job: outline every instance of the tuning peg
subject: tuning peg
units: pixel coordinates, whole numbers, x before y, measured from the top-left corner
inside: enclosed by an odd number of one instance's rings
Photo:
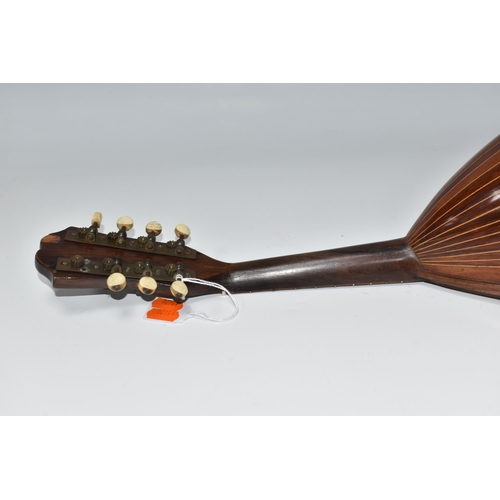
[[[185,241],[190,235],[190,230],[187,225],[182,224],[178,224],[175,228],[175,233],[178,239],[174,244],[175,246],[175,252],[179,255],[183,255],[185,250]]]
[[[119,230],[118,233],[109,233],[108,238],[112,238],[112,241],[118,246],[124,246],[126,243],[127,233],[133,226],[133,219],[128,216],[123,216],[118,219],[116,224]]]
[[[175,233],[178,238],[183,240],[188,238],[190,235],[190,230],[187,225],[182,224],[178,224],[175,228]]]
[[[138,286],[140,292],[146,295],[151,295],[156,291],[157,287],[157,283],[155,279],[151,277],[147,276],[143,276],[139,281]]]
[[[94,213],[91,220],[91,225],[97,228],[100,228],[102,221],[102,213],[98,212],[94,212]]]
[[[170,287],[170,290],[174,298],[181,300],[185,300],[188,293],[188,289],[184,282],[183,282],[179,280],[175,280]]]
[[[155,221],[150,221],[146,226],[146,233],[150,236],[156,237],[157,236],[161,233],[162,229],[162,228],[161,224]]]
[[[161,232],[162,228],[161,224],[155,221],[151,221],[146,225],[146,229],[147,237],[139,237],[137,241],[138,241],[139,246],[143,247],[150,251],[154,250],[155,246],[156,238]]]
[[[107,278],[107,285],[109,289],[110,290],[114,292],[118,292],[123,290],[125,288],[126,284],[126,277],[121,273],[117,272],[112,274]]]
[[[123,230],[128,231],[133,227],[134,222],[132,218],[128,216],[121,216],[117,221],[117,226],[119,230]]]
[[[99,212],[94,212],[93,217],[92,215],[91,223],[90,227],[84,227],[79,229],[78,234],[80,238],[84,239],[88,242],[94,243],[95,242],[102,219],[102,214]]]

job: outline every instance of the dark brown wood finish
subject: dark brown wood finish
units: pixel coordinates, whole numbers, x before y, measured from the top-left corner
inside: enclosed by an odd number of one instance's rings
[[[228,273],[215,277],[216,281],[225,286],[234,293],[309,288],[397,283],[418,281],[418,261],[404,238],[389,241],[316,252],[265,259],[229,265]]]
[[[51,279],[55,288],[73,288],[106,289],[106,276],[74,271],[56,271],[57,258],[78,254],[85,258],[103,259],[108,257],[119,258],[130,264],[148,258],[157,266],[181,263],[195,271],[198,278],[213,281],[225,286],[233,293],[309,288],[425,281],[477,294],[500,297],[500,135],[467,163],[442,189],[431,202],[405,238],[358,246],[231,264],[218,261],[197,251],[195,259],[173,257],[123,248],[111,248],[84,242],[64,241],[64,235],[72,228],[49,235],[42,239],[36,258],[37,269]],[[218,292],[213,288],[191,284],[188,291],[190,297]],[[170,297],[170,281],[158,280],[156,296]],[[139,277],[127,279],[126,292],[136,293]]]
[[[218,261],[198,252],[195,260],[161,256],[143,252],[136,252],[125,249],[112,249],[87,243],[79,243],[64,241],[65,232],[76,228],[68,229],[45,237],[41,242],[41,247],[35,256],[38,270],[52,280],[54,288],[99,288],[106,289],[106,276],[99,276],[88,273],[59,271],[55,269],[58,257],[70,258],[77,253],[84,258],[103,259],[107,257],[119,257],[126,263],[132,263],[149,258],[154,265],[164,266],[171,263],[183,262],[188,267],[194,269],[198,278],[217,282],[235,293],[335,286],[346,286],[418,281],[418,263],[412,251],[404,239],[372,244],[355,246],[342,249],[330,250],[230,264]],[[190,284],[189,293],[190,297],[218,292],[215,288]],[[157,280],[158,288],[156,295],[170,297],[170,281]],[[127,292],[137,292],[139,277],[127,280]]]
[[[480,151],[455,174],[434,198],[411,229],[407,237],[421,265],[420,275],[423,280],[466,291],[500,298],[500,135]]]

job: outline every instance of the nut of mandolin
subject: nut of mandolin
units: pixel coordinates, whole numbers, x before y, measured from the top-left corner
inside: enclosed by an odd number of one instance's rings
[[[117,226],[119,230],[125,229],[125,231],[129,231],[133,226],[133,220],[131,217],[127,216],[121,216],[117,221]]]
[[[126,284],[126,277],[121,273],[112,273],[107,279],[107,285],[110,291],[117,292],[121,291],[125,288]]]
[[[188,289],[186,285],[181,281],[179,280],[175,280],[177,281],[173,281],[172,285],[170,286],[170,290],[173,296],[177,299],[181,300],[185,300],[186,297],[188,293]]]
[[[139,287],[140,292],[146,295],[151,295],[156,291],[157,287],[157,283],[155,279],[151,277],[147,276],[143,276],[140,280],[138,284],[138,289]]]
[[[190,230],[187,225],[182,224],[178,224],[175,228],[175,233],[177,237],[183,239],[187,239],[190,235]]]

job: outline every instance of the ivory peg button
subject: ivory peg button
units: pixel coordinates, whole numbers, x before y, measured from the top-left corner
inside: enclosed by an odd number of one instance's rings
[[[107,279],[107,285],[109,289],[110,290],[116,292],[122,291],[125,288],[126,284],[126,277],[121,273],[112,273]]]
[[[97,224],[95,225],[99,228],[101,226],[102,220],[102,213],[98,212],[94,212],[94,213],[91,220],[91,225]]]
[[[175,281],[174,281],[170,287],[170,290],[173,296],[176,298],[184,300],[188,294],[188,290],[187,286],[181,281],[177,280]]]
[[[157,287],[157,283],[155,279],[151,277],[145,276],[140,279],[138,286],[140,292],[146,295],[151,295],[156,291]]]
[[[155,221],[151,221],[153,222],[149,222],[146,226],[146,232],[148,235],[157,236],[161,233],[162,229],[162,228],[161,224]]]
[[[175,228],[175,233],[178,238],[180,238],[185,239],[189,237],[190,233],[190,229],[186,225],[182,224],[178,224]]]
[[[126,231],[129,231],[133,226],[133,220],[131,217],[127,216],[121,216],[117,221],[117,226],[120,231],[123,227],[124,227]]]

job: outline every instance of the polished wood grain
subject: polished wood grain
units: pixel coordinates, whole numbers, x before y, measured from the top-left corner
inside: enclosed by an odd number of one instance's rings
[[[233,293],[324,287],[334,287],[424,281],[473,293],[496,297],[500,297],[500,135],[484,148],[460,169],[432,200],[405,238],[358,246],[236,263],[221,262],[197,251],[195,259],[173,257],[123,248],[110,248],[85,242],[64,241],[65,232],[73,228],[48,235],[42,239],[36,258],[37,269],[52,281],[54,288],[82,288],[106,290],[106,277],[87,273],[56,270],[57,258],[78,254],[85,258],[119,258],[131,264],[139,260],[150,259],[155,267],[181,263],[194,270],[197,278],[218,282]],[[188,297],[216,293],[215,289],[190,283]],[[155,296],[171,297],[171,281],[158,280]],[[127,279],[125,293],[138,293],[139,277]]]
[[[421,268],[419,274],[423,280],[467,291],[491,296],[500,297],[500,136],[488,144],[458,171],[439,192],[427,207],[409,232],[407,237],[420,263]]]
[[[58,258],[77,254],[85,258],[104,259],[108,257],[119,258],[125,263],[131,264],[149,258],[153,265],[163,266],[180,262],[196,272],[196,277],[216,282],[224,286],[233,293],[239,293],[306,288],[379,284],[418,281],[418,261],[405,239],[401,239],[337,249],[264,259],[232,264],[219,261],[198,252],[195,260],[160,255],[69,241],[64,240],[65,232],[76,228],[67,229],[42,238],[40,250],[36,254],[37,269],[52,281],[54,288],[96,288],[107,289],[106,276],[99,276],[77,271],[73,272],[59,271],[55,269]],[[215,288],[189,284],[189,297],[219,292]],[[158,285],[155,296],[171,297],[170,287],[171,282],[157,279]],[[127,279],[125,292],[137,292],[140,277]]]

